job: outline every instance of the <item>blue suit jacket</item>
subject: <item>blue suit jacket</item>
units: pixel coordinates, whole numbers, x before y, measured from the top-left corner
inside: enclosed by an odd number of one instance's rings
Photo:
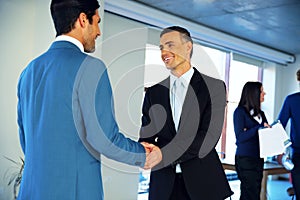
[[[292,143],[292,147],[294,151],[294,153],[300,153],[300,122],[299,124],[300,118],[300,108],[299,104],[300,100],[300,92],[287,96],[282,107],[278,118],[281,122],[284,128],[285,127],[286,127],[288,120],[291,119],[291,130],[290,135]]]
[[[99,200],[103,199],[103,194],[101,174],[100,154],[118,161],[137,166],[143,166],[145,161],[144,148],[139,144],[125,137],[120,133],[114,118],[113,101],[110,83],[104,63],[100,60],[83,53],[72,43],[64,41],[59,41],[53,43],[48,51],[31,62],[21,74],[18,86],[18,118],[20,142],[25,156],[25,165],[18,199],[27,200],[54,200],[71,200],[80,199]]]

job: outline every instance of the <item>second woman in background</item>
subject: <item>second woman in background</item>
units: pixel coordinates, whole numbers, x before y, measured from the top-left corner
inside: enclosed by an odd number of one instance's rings
[[[267,120],[264,113],[261,109],[261,104],[264,100],[265,93],[261,82],[247,82],[244,86],[242,92],[240,101],[238,106],[234,112],[233,121],[234,119],[234,129],[236,137],[236,144],[237,146],[235,160],[235,165],[238,176],[241,182],[240,189],[241,191],[240,196],[240,200],[259,200],[260,198],[261,183],[263,175],[263,170],[264,160],[260,158],[259,145],[258,129],[262,127],[269,127]]]

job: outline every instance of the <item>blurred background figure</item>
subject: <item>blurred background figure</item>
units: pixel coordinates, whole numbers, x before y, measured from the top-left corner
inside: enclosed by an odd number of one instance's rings
[[[291,143],[292,141],[291,150],[292,148],[291,155],[292,161],[295,167],[291,170],[292,182],[296,197],[297,200],[299,200],[300,198],[300,92],[297,92],[286,97],[278,117],[284,128],[285,128],[289,120],[291,125],[290,133]],[[297,80],[300,84],[300,69],[296,72]]]
[[[263,172],[264,160],[260,158],[259,145],[258,129],[262,127],[269,127],[267,120],[264,113],[261,109],[261,104],[264,100],[265,93],[261,82],[247,82],[244,86],[242,92],[240,101],[238,106],[234,112],[233,120],[234,124],[234,129],[236,137],[236,144],[237,146],[235,160],[235,165],[238,176],[241,182],[240,189],[240,200],[259,200],[260,196],[261,184],[263,176]]]

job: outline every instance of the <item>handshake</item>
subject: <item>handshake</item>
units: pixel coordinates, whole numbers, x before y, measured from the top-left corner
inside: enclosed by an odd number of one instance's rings
[[[143,145],[145,149],[146,155],[146,160],[145,164],[143,168],[146,170],[150,169],[157,165],[162,159],[162,153],[159,147],[156,146],[152,144],[145,142],[141,142],[141,145]]]

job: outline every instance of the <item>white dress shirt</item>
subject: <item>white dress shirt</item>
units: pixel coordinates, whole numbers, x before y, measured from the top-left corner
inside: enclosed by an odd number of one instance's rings
[[[188,71],[178,78],[172,74],[170,76],[170,103],[172,111],[173,118],[176,130],[177,132],[179,124],[182,108],[189,84],[195,70],[191,67]],[[176,173],[182,173],[181,167],[180,164],[177,164],[175,169]]]
[[[256,116],[253,116],[254,112],[254,110],[252,109],[250,110],[250,114],[260,125],[262,122],[262,116],[261,118],[260,114]]]
[[[178,78],[172,74],[170,76],[170,103],[172,110],[173,117],[176,130],[178,130],[178,127],[182,110],[183,103],[188,89],[189,84],[194,72],[194,69],[191,67],[188,71]],[[178,81],[182,84],[180,87],[180,84],[176,84],[175,95],[173,95],[174,91],[174,85],[175,81],[178,82]],[[181,94],[177,94],[178,92],[183,93]]]

